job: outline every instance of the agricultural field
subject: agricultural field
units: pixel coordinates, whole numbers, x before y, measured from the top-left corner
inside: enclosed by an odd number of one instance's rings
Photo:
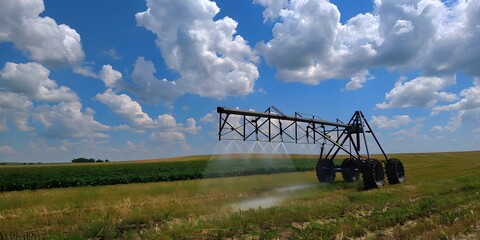
[[[335,184],[319,184],[313,170],[243,176],[223,177],[215,174],[215,178],[143,183],[138,183],[14,191],[0,192],[0,239],[29,238],[70,239],[295,239],[480,239],[480,152],[459,152],[455,153],[399,154],[390,156],[402,159],[406,172],[407,182],[399,185],[386,185],[380,189],[361,192],[361,183],[343,183],[339,173]],[[245,159],[231,158],[206,161],[203,170],[213,172],[231,165],[234,159],[246,166],[253,166],[260,163],[255,159]],[[270,159],[269,163],[279,161],[278,165],[290,169],[295,166],[295,159],[303,159],[299,157],[290,159]],[[148,162],[122,163],[134,167]],[[107,163],[89,166],[102,168]],[[23,167],[3,167],[10,170]],[[54,166],[34,166],[48,169]],[[181,160],[174,163],[192,162]]]
[[[204,178],[239,176],[313,170],[316,163],[316,156],[295,155],[291,156],[285,155],[258,155],[252,154],[244,155],[209,155],[153,160],[135,161],[111,163],[86,163],[64,164],[18,165],[0,167],[0,191],[10,191],[44,189],[63,187],[71,187],[105,185],[152,182],[186,180]]]

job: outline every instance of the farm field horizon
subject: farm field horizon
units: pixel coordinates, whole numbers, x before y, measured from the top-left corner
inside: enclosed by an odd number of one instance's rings
[[[295,171],[291,172],[162,182],[119,184],[103,186],[87,186],[4,192],[0,193],[0,234],[1,238],[97,239],[322,239],[362,238],[367,239],[406,239],[411,238],[434,239],[442,238],[477,239],[480,235],[480,151],[467,152],[394,154],[389,155],[401,159],[404,164],[407,179],[404,184],[386,185],[382,188],[369,191],[361,191],[361,181],[354,183],[344,183],[339,173],[334,184],[320,184],[316,178],[313,170]],[[207,171],[221,167],[218,163],[229,160],[215,159],[204,166]],[[182,163],[182,158],[169,159]],[[117,163],[101,163],[93,167]],[[196,161],[203,161],[200,156],[196,156]],[[304,155],[290,157],[303,159]],[[128,162],[133,166],[141,162]],[[3,168],[18,168],[13,166]]]
[[[180,0],[98,1],[0,0],[0,239],[180,239],[260,240],[331,239],[351,240],[480,239],[480,46],[480,0],[341,1],[337,0]]]

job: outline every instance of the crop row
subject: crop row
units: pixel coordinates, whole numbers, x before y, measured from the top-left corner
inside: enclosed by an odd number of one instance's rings
[[[29,166],[7,167],[0,168],[0,192],[8,191],[44,189],[52,188],[119,184],[184,180],[204,178],[239,176],[313,170],[316,162],[312,159],[255,159],[251,160],[239,159],[229,159],[227,160],[204,160],[177,162],[161,162],[117,163],[70,165]]]

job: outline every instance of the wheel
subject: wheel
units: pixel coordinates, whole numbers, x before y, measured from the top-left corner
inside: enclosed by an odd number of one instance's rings
[[[333,161],[326,159],[319,159],[316,166],[316,173],[317,177],[320,182],[331,183],[333,183],[335,179],[335,172],[333,169],[334,165]]]
[[[395,158],[391,158],[386,161],[386,173],[389,184],[394,184],[403,183],[405,180],[404,168],[402,163],[399,159]]]
[[[362,174],[363,178],[364,185],[364,189],[367,190],[383,187],[385,178],[385,173],[382,164],[379,160],[373,159],[367,159],[364,163]]]
[[[355,159],[351,158],[347,158],[343,160],[342,165],[341,163],[342,168],[347,168],[342,171],[342,174],[344,181],[349,183],[351,182],[355,182],[358,180],[359,176],[359,172],[354,170],[356,164]]]

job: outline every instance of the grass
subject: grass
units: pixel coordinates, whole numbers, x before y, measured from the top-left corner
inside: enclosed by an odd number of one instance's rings
[[[313,171],[251,176],[137,184],[121,184],[117,185],[21,191],[0,193],[0,238],[14,238],[83,239],[87,238],[108,239],[228,239],[322,239],[341,238],[390,239],[450,239],[456,237],[469,237],[474,240],[480,238],[480,152],[462,152],[456,153],[401,154],[394,156],[402,159],[406,169],[407,182],[400,185],[387,185],[383,188],[371,191],[358,191],[359,183],[344,184],[338,174],[336,184],[329,185],[319,184]],[[239,202],[255,199],[267,199],[272,196],[283,198],[276,206],[241,210],[235,207]],[[308,186],[303,188],[284,188],[289,186]]]

